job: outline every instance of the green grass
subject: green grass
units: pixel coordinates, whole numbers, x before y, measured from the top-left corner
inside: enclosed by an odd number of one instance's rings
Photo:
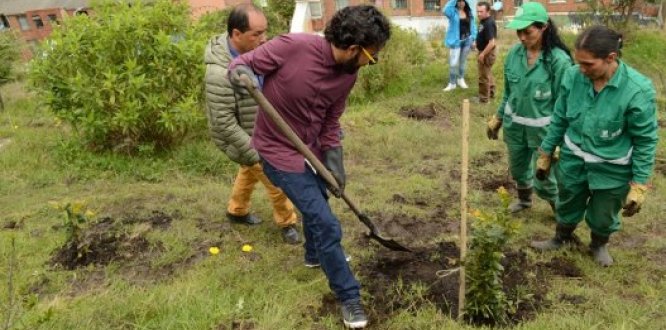
[[[278,230],[270,221],[271,209],[262,187],[253,196],[253,210],[267,221],[258,227],[228,226],[223,216],[236,169],[200,132],[169,154],[131,157],[82,151],[70,138],[71,134],[18,83],[3,87],[7,110],[0,114],[0,139],[10,139],[0,150],[0,226],[13,220],[22,224],[20,229],[0,229],[0,328],[7,329],[10,312],[12,329],[232,329],[234,320],[254,329],[341,329],[338,316],[318,312],[324,296],[330,292],[322,272],[302,267],[303,249],[282,244]],[[449,172],[460,171],[460,101],[475,94],[476,71],[473,54],[468,65],[468,90],[441,93],[447,74],[446,58],[433,59],[419,83],[414,85],[407,95],[380,98],[377,102],[352,105],[343,118],[349,195],[370,214],[406,214],[429,220],[431,209],[459,190],[460,184]],[[552,278],[548,306],[534,320],[518,325],[518,329],[662,329],[666,321],[666,182],[662,174],[656,174],[643,212],[625,221],[623,231],[612,238],[611,252],[618,262],[608,270],[597,267],[589,256],[571,252],[536,254],[528,251],[530,260],[538,263],[565,254],[585,273],[581,279]],[[90,267],[69,271],[49,267],[50,254],[65,241],[61,214],[47,205],[50,200],[71,201],[82,199],[101,217],[108,216],[119,219],[134,215],[144,217],[154,210],[177,215],[168,229],[150,229],[147,239],[162,244],[145,266],[150,277],[137,272],[140,265],[117,262],[105,267]],[[374,329],[472,329],[428,305],[414,310],[401,312],[388,319],[370,321]],[[525,248],[531,239],[553,235],[552,215],[546,203],[538,200],[533,209],[518,216],[524,224],[512,248]],[[346,251],[352,255],[353,270],[372,258],[375,251],[355,243],[365,229],[340,201],[332,200],[332,206],[344,225]],[[504,143],[485,139],[485,119],[494,112],[499,101],[487,106],[471,106],[470,159],[478,159],[490,150],[504,152]],[[654,79],[664,99],[663,84],[658,86],[659,74],[649,63],[666,63],[665,52],[651,52],[666,43],[662,37],[647,36],[650,47],[627,45],[624,58]],[[434,121],[417,122],[398,115],[401,106],[422,106],[433,102],[443,107]],[[493,192],[471,190],[469,197],[471,208],[489,208],[497,205]],[[503,55],[516,36],[503,32],[500,57],[494,68],[500,91]],[[428,207],[391,203],[393,194],[426,200]],[[500,161],[484,165],[483,170],[499,175],[506,175],[506,156]],[[584,296],[585,302],[575,305],[560,299],[561,294]],[[450,217],[459,217],[458,201],[446,207]],[[657,156],[666,157],[663,130]],[[248,243],[254,247],[254,255],[241,252],[241,245]],[[218,246],[222,252],[214,257],[206,252],[210,246]],[[586,241],[589,232],[583,225],[578,234]],[[432,233],[435,238],[456,239],[444,233]],[[137,225],[125,228],[130,233],[143,230]],[[472,174],[485,172],[472,167]],[[10,268],[12,291],[8,290]]]

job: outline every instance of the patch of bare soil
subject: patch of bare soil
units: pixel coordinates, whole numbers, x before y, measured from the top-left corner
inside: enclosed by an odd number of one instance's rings
[[[52,257],[50,262],[52,266],[61,267],[70,270],[92,264],[101,265],[106,265],[112,261],[121,260],[131,260],[148,250],[149,244],[142,232],[133,233],[129,233],[122,230],[122,224],[110,217],[106,217],[94,223],[80,232],[77,237],[68,241],[60,248],[56,250]]]
[[[414,249],[413,253],[398,252],[381,249],[359,269],[365,291],[369,294],[365,305],[371,321],[369,329],[385,329],[381,322],[402,311],[415,312],[425,306],[434,305],[444,313],[456,319],[458,306],[459,273],[455,270],[459,266],[459,249],[453,242],[441,242],[432,247]],[[526,253],[519,251],[508,251],[502,263],[505,269],[503,280],[503,289],[508,299],[514,304],[515,308],[510,314],[507,310],[507,317],[511,325],[533,319],[541,308],[550,304],[545,298],[548,291],[547,276],[550,272],[545,272],[540,265],[529,262]],[[316,314],[321,316],[331,314],[337,316],[339,307],[332,295],[325,295],[322,300],[322,304]],[[469,320],[474,324],[494,324],[493,320]]]
[[[499,151],[495,151],[491,150],[492,151],[486,151],[482,156],[475,158],[471,161],[471,166],[474,167],[482,167],[486,165],[487,164],[494,164],[502,160],[503,158],[503,153]]]
[[[24,223],[11,220],[12,221],[7,221],[2,225],[2,229],[14,230],[21,229],[23,226],[23,224]]]
[[[583,276],[582,270],[571,260],[567,258],[561,257],[554,257],[549,261],[545,263],[538,263],[538,265],[549,271],[553,275],[566,277],[579,278]]]
[[[424,219],[409,215],[403,214],[372,214],[371,219],[377,227],[381,235],[388,238],[393,238],[400,243],[410,247],[415,247],[421,245],[427,245],[432,244],[439,234],[451,231],[450,224],[453,220],[446,219],[428,218]],[[364,241],[369,240],[365,237]]]
[[[412,106],[414,105],[400,107],[399,114],[408,118],[419,120],[428,120],[432,119],[436,116],[438,112],[442,112],[442,107],[436,103],[432,103],[422,106]]]
[[[515,190],[513,182],[508,174],[500,174],[496,173],[486,170],[480,170],[478,171],[471,171],[470,176],[470,185],[475,189],[479,189],[485,191],[496,191],[498,188],[503,187],[510,191]]]
[[[107,278],[103,267],[87,268],[81,268],[89,265],[104,266],[112,262],[118,262],[119,267],[118,272],[122,278],[135,284],[150,284],[169,278],[180,270],[189,267],[205,257],[210,246],[222,246],[221,238],[214,241],[206,240],[191,243],[191,253],[179,260],[155,267],[152,262],[165,249],[161,241],[149,242],[146,238],[147,233],[153,230],[162,230],[168,228],[174,219],[178,219],[182,216],[177,212],[170,214],[160,211],[152,211],[146,216],[131,215],[119,220],[109,217],[104,218],[80,230],[78,235],[53,252],[50,264],[56,268],[63,268],[69,270],[80,270],[71,284],[71,294],[75,295],[95,288],[102,287]],[[33,290],[40,290],[38,282]],[[59,230],[62,226],[53,228]]]

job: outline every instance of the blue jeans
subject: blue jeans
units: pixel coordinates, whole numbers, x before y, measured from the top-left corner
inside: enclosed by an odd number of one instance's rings
[[[305,238],[305,260],[310,261],[319,261],[321,267],[328,279],[330,288],[341,302],[353,299],[360,299],[360,286],[352,273],[341,245],[342,231],[339,221],[332,212],[328,203],[328,196],[324,180],[313,173],[306,164],[306,169],[304,173],[285,172],[277,169],[263,159],[263,170],[271,182],[282,190],[302,214],[303,231]]]
[[[449,55],[449,64],[450,68],[449,72],[450,76],[449,83],[452,84],[456,84],[457,79],[464,78],[467,57],[471,50],[472,41],[470,37],[466,39],[461,41],[461,44],[459,48],[451,48]]]

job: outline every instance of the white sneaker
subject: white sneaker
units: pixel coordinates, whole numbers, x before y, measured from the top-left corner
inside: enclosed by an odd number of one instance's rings
[[[456,88],[456,84],[449,83],[443,90],[445,92],[451,91],[455,89]]]
[[[460,78],[458,79],[457,80],[457,85],[461,87],[463,89],[467,89],[468,87],[464,79],[465,78]]]

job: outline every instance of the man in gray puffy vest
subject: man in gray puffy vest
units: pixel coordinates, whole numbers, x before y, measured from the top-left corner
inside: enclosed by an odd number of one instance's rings
[[[227,218],[233,222],[254,225],[262,222],[258,217],[250,213],[250,203],[251,195],[257,182],[261,181],[265,187],[273,205],[273,216],[276,223],[281,229],[284,241],[290,244],[297,244],[301,241],[299,233],[296,229],[297,217],[293,204],[281,190],[273,185],[264,174],[258,153],[254,150],[250,143],[258,106],[251,96],[235,93],[227,76],[228,65],[232,59],[257,47],[266,41],[267,20],[260,9],[250,4],[242,4],[232,10],[228,19],[227,33],[212,38],[207,45],[205,52],[206,73],[205,80],[207,114],[212,138],[216,145],[233,161],[241,165],[233,187],[227,210]]]

